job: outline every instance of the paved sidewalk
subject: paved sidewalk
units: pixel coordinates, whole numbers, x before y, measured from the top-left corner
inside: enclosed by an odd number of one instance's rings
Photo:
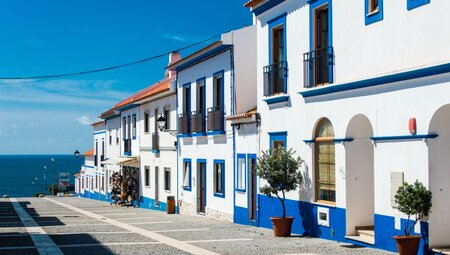
[[[46,240],[42,236],[47,236],[54,242],[47,242],[59,249],[65,254],[215,254],[296,254],[309,255],[342,254],[394,254],[384,251],[358,247],[347,244],[315,238],[303,237],[277,238],[273,237],[272,230],[228,223],[207,219],[200,216],[168,215],[163,212],[145,209],[131,208],[115,206],[105,202],[79,198],[17,198],[25,212],[39,225],[41,238],[35,238],[36,233],[29,233],[20,218],[27,217],[21,211],[21,217],[16,212],[15,208],[9,199],[0,199],[0,254],[39,254],[38,248],[43,244],[35,244],[36,240]]]

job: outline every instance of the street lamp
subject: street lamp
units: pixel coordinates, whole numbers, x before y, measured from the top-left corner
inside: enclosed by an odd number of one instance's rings
[[[172,136],[176,136],[177,135],[177,131],[175,130],[170,130],[165,128],[166,126],[166,121],[167,121],[163,115],[159,115],[161,116],[156,120],[158,129],[162,132],[167,132],[171,134]]]
[[[51,189],[51,194],[53,197],[54,193],[54,169],[55,167],[54,166],[55,160],[52,156],[51,161],[53,166],[52,167],[52,174]]]
[[[75,157],[78,159],[80,155],[80,153],[77,149],[74,153]]]

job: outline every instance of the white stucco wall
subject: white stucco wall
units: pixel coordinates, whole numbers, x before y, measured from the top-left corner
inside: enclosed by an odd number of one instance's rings
[[[170,108],[169,130],[176,130],[176,96],[175,92],[173,92],[165,97],[140,105],[140,115],[138,123],[140,132],[140,163],[141,167],[140,174],[140,186],[141,190],[140,195],[148,198],[155,199],[155,190],[157,187],[158,191],[159,201],[163,202],[167,202],[167,196],[174,196],[177,201],[177,154],[175,145],[176,137],[167,132],[162,132],[158,130],[160,146],[160,150],[158,154],[152,153],[152,135],[155,131],[155,121],[163,112],[165,108]],[[170,181],[170,191],[165,190],[164,183],[164,168],[170,168],[171,174]],[[145,112],[149,112],[149,133],[144,132],[144,118]],[[150,186],[145,186],[145,167],[148,166],[150,170]],[[158,178],[159,184],[156,188],[155,181],[155,168],[158,167]],[[155,109],[158,109],[158,115],[155,117]]]
[[[206,213],[208,216],[208,210],[218,211],[227,214],[230,219],[233,212],[233,160],[232,129],[230,123],[225,122],[225,135],[179,138],[179,149],[178,162],[179,166],[183,166],[183,159],[192,159],[192,191],[186,191],[180,188],[180,197],[184,202],[196,205],[197,175],[197,159],[206,159],[207,163],[206,170],[207,185],[206,186]],[[224,97],[225,115],[230,115],[231,111],[231,74],[230,51],[229,50],[211,58],[187,69],[183,70],[178,73],[178,113],[182,113],[182,84],[191,83],[191,110],[196,110],[196,80],[206,76],[206,85],[205,89],[206,97],[206,108],[213,106],[213,74],[224,69]],[[213,191],[213,163],[214,159],[221,160],[225,160],[225,198],[215,197]],[[179,185],[181,186],[183,182],[183,176],[179,173]]]

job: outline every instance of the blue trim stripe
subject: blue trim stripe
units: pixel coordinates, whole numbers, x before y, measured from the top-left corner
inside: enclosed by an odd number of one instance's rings
[[[331,140],[335,143],[346,142],[350,142],[354,140],[353,138],[336,138]],[[302,141],[306,143],[307,144],[314,143],[315,141],[315,139],[311,139],[309,140],[304,140]]]
[[[263,99],[266,103],[270,105],[271,104],[279,103],[281,102],[285,102],[289,101],[289,95],[284,95],[282,96],[268,97]]]
[[[384,84],[397,82],[426,77],[436,75],[442,74],[450,72],[450,63],[424,68],[400,73],[389,75],[373,78],[359,81],[330,86],[326,86],[319,88],[297,92],[305,98],[316,96],[329,94],[333,93],[346,91],[363,88],[371,87]]]
[[[211,135],[221,135],[225,134],[225,131],[224,130],[220,130],[218,131],[208,131],[208,133],[206,134]]]
[[[95,135],[102,134],[106,133],[106,130],[101,130],[103,131],[99,131],[92,133]]]
[[[376,141],[383,141],[402,140],[406,140],[425,139],[433,139],[439,136],[437,135],[439,134],[418,134],[416,135],[409,135],[391,136],[374,136],[370,137],[371,140]]]
[[[269,1],[262,5],[251,10],[257,16],[267,11],[280,4],[284,2],[286,0],[269,0]]]
[[[423,5],[429,4],[430,2],[430,0],[407,0],[407,10],[409,11],[419,7]]]
[[[224,52],[232,47],[232,45],[221,45],[208,51],[199,56],[180,65],[175,68],[176,71],[179,72],[183,70],[199,63],[208,59]]]

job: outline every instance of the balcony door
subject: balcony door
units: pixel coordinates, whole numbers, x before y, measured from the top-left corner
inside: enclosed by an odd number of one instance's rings
[[[315,36],[315,50],[316,50],[314,58],[316,59],[315,64],[315,68],[316,84],[319,85],[328,83],[328,45],[329,47],[328,38],[329,29],[328,14],[328,6],[326,5],[325,7],[321,8],[316,11],[316,16],[315,29],[316,27]]]
[[[200,160],[197,164],[197,212],[200,213],[205,213],[206,198],[206,162]]]
[[[283,67],[284,67],[285,56],[284,27],[285,26],[281,25],[272,30],[273,43],[272,48],[272,74],[273,76],[271,80],[272,82],[271,86],[272,94],[284,93],[284,71]]]

